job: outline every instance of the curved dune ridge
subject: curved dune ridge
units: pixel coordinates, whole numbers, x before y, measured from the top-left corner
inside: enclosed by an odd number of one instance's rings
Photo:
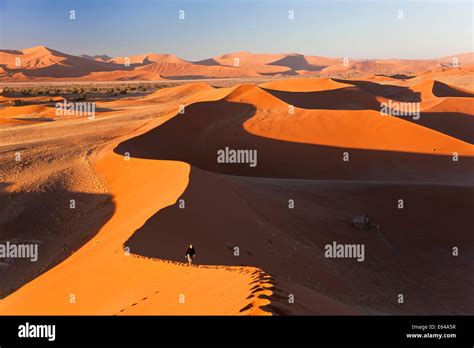
[[[384,295],[399,284],[401,270],[413,269],[402,277],[405,283],[419,284],[406,289],[417,298],[411,304],[410,313],[435,313],[436,296],[429,297],[414,295],[421,282],[417,269],[426,272],[432,262],[414,254],[410,247],[429,233],[431,242],[426,245],[426,253],[440,253],[432,248],[443,248],[445,241],[444,231],[452,222],[447,218],[429,219],[433,211],[444,211],[446,200],[465,212],[456,214],[459,218],[453,238],[469,245],[469,231],[472,226],[463,207],[469,194],[461,194],[460,202],[454,203],[462,190],[471,191],[472,145],[427,126],[367,110],[347,110],[295,109],[293,114],[288,114],[287,103],[259,87],[251,85],[242,85],[227,89],[224,97],[212,102],[203,101],[187,106],[185,115],[177,115],[158,127],[120,144],[114,151],[119,154],[129,150],[132,156],[154,160],[178,160],[192,164],[188,185],[181,198],[186,204],[185,210],[175,204],[154,215],[125,244],[143,255],[174,260],[183,240],[195,236],[191,226],[198,226],[198,240],[207,264],[256,264],[271,272],[277,282],[269,309],[279,314],[298,313],[402,313],[399,309],[387,303]],[[369,263],[359,267],[346,264],[344,276],[327,270],[338,265],[320,258],[318,249],[333,238],[330,229],[347,241],[362,241],[376,254]],[[259,161],[255,168],[240,164],[233,165],[216,163],[216,152],[226,146],[241,149],[257,149]],[[383,227],[380,235],[355,235],[349,224],[352,215],[361,209],[369,211]],[[463,312],[463,301],[447,294],[448,283],[464,291],[468,288],[464,276],[459,279],[450,277],[449,282],[437,284],[437,295],[447,296],[454,312]],[[409,197],[416,212],[398,216],[395,223],[390,201],[400,194]],[[330,198],[336,184],[301,179],[345,179],[347,193],[340,193],[347,201]],[[305,304],[301,307],[289,307],[281,298],[297,288]],[[292,217],[288,212],[284,200],[291,196],[302,206],[308,208]],[[383,86],[364,86],[359,89],[366,95],[371,88],[375,97],[390,90]],[[345,149],[356,156],[354,163],[344,167],[339,156]],[[228,251],[238,244],[245,255],[236,262]],[[398,275],[394,277],[386,275],[384,284],[379,284],[374,268]],[[454,150],[463,155],[463,164],[453,164],[450,156]],[[309,279],[318,279],[329,290],[317,291]],[[405,255],[415,255],[394,263],[393,254],[394,249]],[[355,297],[359,292],[372,294],[371,304]],[[427,216],[419,230],[413,232],[413,226],[418,226],[420,215]],[[311,91],[311,82],[306,81],[300,90]],[[440,126],[445,133],[452,122],[444,121]],[[458,191],[441,183],[461,185]],[[359,291],[347,287],[348,278]],[[303,239],[309,249],[297,247]],[[432,211],[423,204],[427,199],[431,202]],[[446,268],[445,262],[437,261],[437,267]],[[283,82],[277,87],[290,89]],[[317,91],[319,81],[314,81]],[[295,283],[287,282],[289,276]],[[173,136],[179,132],[180,138]]]
[[[204,91],[214,91],[214,88],[204,83],[192,83],[170,88],[164,88],[152,93],[143,99],[156,101],[161,100],[171,99],[172,96],[175,99],[190,98],[194,98],[194,94]]]
[[[242,104],[246,103],[252,105],[257,108],[275,111],[288,111],[288,104],[281,100],[266,92],[258,87],[254,85],[240,85],[236,87],[231,89],[221,100],[231,102],[237,102]]]
[[[294,79],[280,80],[268,82],[258,85],[262,88],[280,91],[303,92],[313,92],[327,90],[332,90],[346,87],[350,87],[350,84],[341,83],[333,79],[327,78],[307,78],[303,79]]]
[[[104,180],[114,198],[115,212],[97,235],[63,262],[29,283],[0,302],[0,312],[4,314],[85,314],[129,315],[136,314],[269,314],[259,308],[269,302],[265,297],[272,294],[268,277],[261,270],[250,267],[188,267],[183,264],[140,258],[125,252],[123,244],[146,219],[164,207],[174,203],[187,184],[190,166],[183,163],[134,159],[130,164],[122,157],[106,149],[102,154],[95,154],[92,160],[95,169]]]
[[[36,68],[40,68],[48,66],[59,63],[66,58],[60,54],[56,55],[57,51],[54,51],[44,46],[38,46],[16,51],[1,51],[2,63],[6,65],[6,68],[13,68],[17,67],[19,61],[20,66],[27,67]]]
[[[446,119],[434,129],[419,121],[386,115],[368,108],[376,103],[377,96],[372,95],[368,100],[369,92],[352,87],[328,91],[320,106],[327,107],[328,103],[337,106],[343,92],[361,104],[357,110],[318,109],[318,99],[310,98],[314,104],[311,110],[295,107],[290,114],[289,104],[257,86],[241,85],[233,88],[215,90],[219,100],[187,105],[185,114],[176,116],[165,124],[137,138],[125,142],[118,147],[117,152],[122,153],[128,150],[141,158],[164,159],[185,161],[207,170],[247,176],[294,177],[318,179],[377,179],[381,177],[387,180],[403,179],[432,180],[458,180],[462,177],[467,180],[466,163],[453,167],[449,160],[442,157],[452,155],[453,150],[463,156],[472,156],[472,145],[453,137],[451,122]],[[231,145],[240,149],[257,149],[261,163],[255,169],[248,166],[236,166],[231,172],[228,166],[216,163],[216,151]],[[340,161],[344,152],[350,152],[356,157],[349,165]],[[308,158],[325,163],[324,167],[316,166]],[[188,141],[182,142],[172,134],[182,134]],[[294,93],[299,97],[299,92],[287,92],[285,97],[292,98]],[[456,131],[462,132],[466,129],[458,122]],[[420,120],[435,117],[431,114],[421,115]],[[193,85],[186,89],[196,89],[198,85]],[[472,128],[472,122],[467,121],[466,125]],[[212,92],[207,89],[208,99]],[[181,93],[181,87],[175,93]]]
[[[54,108],[41,105],[26,105],[24,106],[10,106],[0,110],[0,124],[19,124],[32,123],[53,121],[56,116],[56,111]]]
[[[374,82],[324,79],[297,79],[258,85],[245,84],[227,88],[214,88],[201,82],[160,90],[137,101],[135,111],[160,109],[160,116],[92,153],[88,159],[113,196],[114,213],[93,238],[64,261],[0,301],[0,314],[256,314],[465,313],[470,295],[464,265],[447,259],[446,245],[472,245],[469,198],[472,193],[473,153],[468,131],[472,125],[472,111],[451,109],[461,99],[466,107],[473,96],[467,92],[435,81],[413,87],[378,84]],[[413,95],[437,101],[429,111],[423,110],[419,120],[380,114],[380,103],[389,99],[409,100]],[[366,262],[324,258],[324,245],[335,240],[350,243],[364,243],[368,249]],[[257,163],[222,163],[217,160],[218,151],[226,148],[257,151]],[[352,217],[367,212],[381,227],[376,231],[355,231],[350,224]],[[188,267],[183,264],[183,247],[192,242],[197,247],[199,267]],[[397,294],[401,281],[411,307],[401,307],[385,299]],[[410,209],[396,210],[393,206],[399,197],[405,198]],[[100,106],[116,107],[131,102],[117,100]],[[288,210],[289,199],[294,200],[297,209]],[[294,305],[288,302],[289,293],[297,296]],[[421,287],[433,289],[428,295],[417,290]],[[452,162],[453,151],[461,157],[459,162]],[[445,307],[436,306],[441,296],[445,299]],[[440,280],[437,275],[440,270],[448,276]],[[235,257],[235,247],[239,247],[239,257]],[[179,105],[184,105],[183,114],[178,111]],[[72,293],[77,302],[69,302]],[[351,160],[344,161],[347,152]]]
[[[0,302],[0,312],[7,314],[111,314],[123,315],[146,314],[219,314],[267,315],[271,313],[259,308],[271,302],[265,298],[272,294],[269,277],[260,270],[252,267],[202,266],[190,268],[185,265],[141,258],[124,253],[123,244],[146,219],[164,207],[174,203],[186,185],[190,167],[183,163],[134,159],[129,166],[122,156],[106,150],[102,154],[94,155],[92,161],[96,170],[105,181],[114,198],[115,210],[113,215],[94,238],[63,262],[26,285]],[[213,89],[203,83],[173,89],[177,95],[194,95],[194,102],[201,91]],[[163,90],[153,94],[151,98],[166,96],[169,91]],[[71,294],[78,300],[74,303],[69,302]],[[165,118],[153,123],[159,125]],[[148,180],[142,176],[148,172]],[[131,191],[130,186],[138,189]]]

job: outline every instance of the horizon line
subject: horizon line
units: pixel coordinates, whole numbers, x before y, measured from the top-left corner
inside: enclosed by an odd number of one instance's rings
[[[0,48],[1,51],[19,51],[37,47],[41,47],[58,52],[83,58],[82,55],[95,56],[99,56],[104,55],[110,57],[111,59],[121,57],[128,57],[151,54],[166,54],[175,56],[188,62],[194,63],[220,56],[225,54],[246,53],[258,55],[273,54],[309,56],[325,58],[341,59],[346,58],[357,60],[415,60],[432,60],[458,56],[456,55],[474,54],[474,50],[441,56],[426,58],[401,58],[397,57],[385,58],[378,57],[364,58],[360,58],[348,56],[331,56],[310,54],[295,52],[281,52],[283,51],[275,52],[253,52],[245,49],[215,54],[207,58],[196,60],[189,60],[173,53],[167,52],[148,51],[148,52],[125,55],[112,56],[106,53],[93,54],[89,53],[69,53],[60,49],[53,48],[40,44],[37,45],[19,49],[11,48]]]

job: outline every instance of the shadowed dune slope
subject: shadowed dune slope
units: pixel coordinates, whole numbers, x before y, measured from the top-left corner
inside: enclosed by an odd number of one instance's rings
[[[41,275],[0,301],[0,313],[14,315],[24,314],[35,315],[98,315],[144,315],[149,314],[174,315],[185,314],[190,315],[205,314],[209,315],[268,314],[259,307],[269,303],[265,296],[271,295],[271,284],[264,280],[261,270],[250,267],[189,267],[179,264],[135,256],[125,252],[123,244],[144,222],[162,208],[174,203],[188,184],[189,166],[183,163],[134,159],[128,162],[121,156],[109,152],[100,155],[94,161],[94,168],[105,181],[113,197],[114,212],[94,237],[63,262]],[[181,293],[185,295],[186,300],[184,304],[179,301]],[[69,301],[71,293],[77,298],[73,304]],[[260,288],[259,297],[251,292],[256,288]]]
[[[0,277],[9,281],[0,281],[0,299],[6,296],[66,259],[76,250],[94,236],[113,214],[115,208],[110,195],[104,194],[77,192],[71,191],[66,183],[58,183],[52,187],[41,187],[31,192],[17,192],[13,193],[2,189],[0,193],[0,228],[2,241],[8,240],[12,243],[38,243],[38,258],[34,263],[27,259],[14,260],[0,259]],[[70,209],[69,204],[72,197],[77,205],[74,210]],[[74,179],[78,181],[82,179],[76,175]]]
[[[290,92],[265,89],[265,91],[284,101],[289,104],[300,108],[309,109],[321,109],[344,110],[380,110],[380,103],[374,95],[366,92],[356,87],[346,87],[342,88],[329,90],[323,90],[312,92]]]
[[[140,136],[121,143],[115,150],[119,155],[127,152],[139,158],[181,160],[210,171],[237,175],[267,177],[321,179],[373,180],[401,180],[471,182],[468,168],[472,168],[472,157],[472,148],[466,143],[427,128],[393,117],[366,110],[355,111],[307,110],[296,109],[294,114],[290,115],[286,104],[257,87],[244,85],[230,90],[226,98],[216,101],[195,103],[187,106],[185,114],[179,114],[162,125]],[[225,148],[257,150],[257,167],[251,167],[248,163],[230,164],[217,162],[217,151]],[[454,150],[464,157],[462,162],[452,162],[451,155]],[[345,151],[350,155],[350,161],[342,161]]]
[[[132,252],[147,256],[180,261],[182,257],[182,246],[192,242],[197,252],[196,262],[204,264],[257,265],[274,275],[270,311],[281,314],[427,313],[465,312],[471,304],[468,272],[465,258],[453,260],[446,245],[463,245],[466,249],[474,246],[469,232],[474,226],[469,216],[472,188],[414,184],[346,182],[235,177],[206,172],[192,167],[187,188],[175,204],[164,209],[147,220],[126,243]],[[365,243],[366,261],[331,259],[324,258],[324,246],[333,241],[344,243]],[[380,226],[379,230],[362,231],[354,229],[350,223],[352,217],[367,212]],[[395,302],[386,299],[396,296],[401,285],[410,301],[410,308],[400,308]],[[405,210],[397,210],[396,205],[398,197],[403,197],[410,207]],[[288,304],[288,293],[294,293],[297,299],[294,306]],[[436,305],[441,296],[447,305],[444,309]],[[450,292],[451,287],[463,292],[463,296]],[[288,209],[289,199],[294,201],[296,209]],[[441,270],[446,275],[442,278],[438,277]],[[430,287],[429,293],[419,290]]]
[[[457,87],[450,86],[447,84],[438,81],[434,81],[432,90],[434,95],[438,97],[459,97],[474,98],[474,93],[471,92],[467,90]]]

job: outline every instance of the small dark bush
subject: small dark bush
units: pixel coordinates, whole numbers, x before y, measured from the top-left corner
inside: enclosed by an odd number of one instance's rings
[[[12,100],[11,101],[11,106],[18,106],[22,105],[23,101],[20,99],[14,99]]]

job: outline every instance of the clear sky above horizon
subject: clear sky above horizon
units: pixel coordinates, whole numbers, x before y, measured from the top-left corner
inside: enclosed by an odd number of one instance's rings
[[[106,54],[110,56],[125,56],[150,52],[175,54],[187,60],[200,60],[224,53],[246,50],[256,53],[285,53],[294,52],[323,56],[362,58],[432,58],[473,51],[473,19],[474,13],[472,1],[374,1],[352,0],[347,1],[297,0],[173,0],[0,0],[0,49],[19,49],[41,45],[72,54]],[[70,9],[76,12],[76,20],[69,19]],[[185,10],[185,20],[179,18],[179,10]],[[294,19],[289,19],[289,10],[294,10]],[[404,18],[399,18],[401,9]]]

